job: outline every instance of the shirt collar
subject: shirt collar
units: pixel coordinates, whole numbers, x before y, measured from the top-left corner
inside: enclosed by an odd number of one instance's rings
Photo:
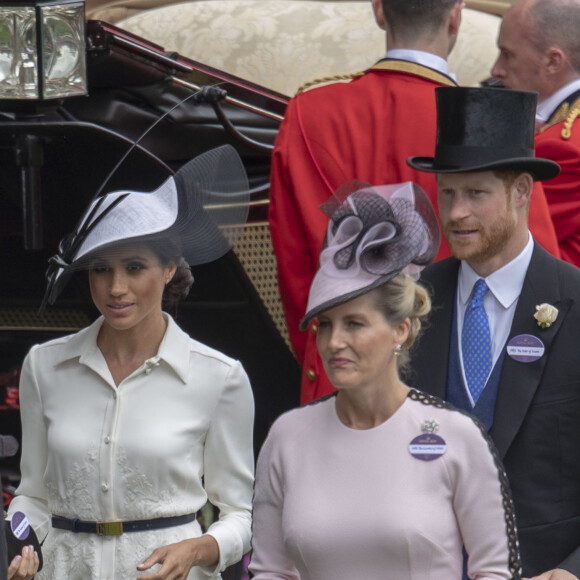
[[[152,358],[164,361],[179,377],[186,384],[189,374],[190,352],[190,338],[175,322],[169,314],[163,313],[168,323],[167,328],[159,348],[157,356]],[[104,363],[104,359],[97,345],[97,335],[105,319],[101,316],[90,325],[71,337],[64,346],[61,359],[54,363],[58,364],[78,357],[80,363],[96,370],[100,370]]]
[[[456,75],[448,72],[448,64],[446,60],[434,54],[422,51],[410,49],[392,49],[387,51],[386,58],[407,61],[422,65],[438,71],[456,80]]]
[[[580,78],[573,81],[562,87],[550,96],[537,105],[536,118],[542,121],[548,121],[550,117],[555,111],[561,103],[565,101],[572,94],[580,89]]]
[[[62,350],[62,355],[61,359],[55,362],[56,364],[76,358],[81,359],[81,362],[86,362],[87,359],[91,360],[95,356],[98,351],[97,342],[97,337],[104,320],[102,316],[95,320],[92,324],[73,335],[66,337],[66,342]]]
[[[528,233],[528,241],[522,252],[511,261],[485,278],[487,286],[498,302],[507,309],[516,301],[520,294],[533,252],[533,237]],[[474,284],[481,277],[471,268],[467,262],[462,260],[460,266],[458,282],[458,293],[461,304],[465,307],[470,298]]]
[[[185,384],[189,379],[190,357],[190,337],[178,326],[170,315],[163,313],[168,320],[168,326],[166,332],[159,348],[158,357],[163,360],[171,367]]]

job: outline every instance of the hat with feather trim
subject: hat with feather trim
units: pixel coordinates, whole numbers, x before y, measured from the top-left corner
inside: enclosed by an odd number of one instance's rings
[[[357,297],[383,284],[401,272],[406,273],[416,280],[421,270],[435,258],[440,242],[440,233],[434,209],[424,191],[412,182],[389,185],[373,186],[357,180],[342,185],[330,200],[320,207],[330,218],[319,262],[319,268],[311,284],[306,313],[300,324],[301,331],[306,328],[310,320],[324,311]]]
[[[188,162],[156,189],[149,192],[124,190],[107,193],[93,200],[83,215],[74,231],[61,240],[58,253],[50,258],[47,273],[47,286],[41,307],[41,312],[47,303],[53,304],[74,271],[89,269],[96,256],[105,251],[109,253],[128,244],[145,243],[154,249],[156,244],[161,246],[169,240],[180,249],[182,257],[192,266],[214,261],[231,249],[245,225],[249,207],[249,190],[247,176],[241,159],[233,146],[225,145],[208,151]]]

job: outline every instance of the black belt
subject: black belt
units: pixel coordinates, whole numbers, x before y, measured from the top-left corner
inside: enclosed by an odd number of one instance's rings
[[[92,533],[101,536],[108,536],[119,535],[129,532],[135,532],[153,530],[182,525],[193,521],[197,518],[195,513],[180,516],[164,517],[146,520],[122,521],[108,521],[94,522],[68,518],[55,515],[52,516],[52,527],[69,531],[76,533]]]

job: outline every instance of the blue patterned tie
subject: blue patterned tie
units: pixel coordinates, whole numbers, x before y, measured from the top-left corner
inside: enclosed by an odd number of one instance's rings
[[[490,332],[487,316],[483,304],[483,298],[488,291],[488,287],[483,279],[479,279],[474,286],[473,296],[467,306],[464,319],[462,334],[462,348],[463,364],[468,388],[475,404],[483,390],[491,369],[492,362]]]

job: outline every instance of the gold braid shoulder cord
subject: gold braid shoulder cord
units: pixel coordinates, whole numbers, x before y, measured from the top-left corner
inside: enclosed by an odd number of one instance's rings
[[[562,139],[566,140],[570,139],[572,127],[577,118],[580,116],[580,97],[571,104],[567,103],[563,103],[557,110],[550,121],[540,128],[539,133],[543,132],[549,128],[563,121],[564,123],[561,133]]]
[[[309,81],[300,86],[297,92],[297,94],[308,90],[316,86],[320,86],[329,84],[337,82],[349,82],[354,79],[364,75],[366,71],[361,71],[349,74],[326,76],[328,77],[323,77]]]
[[[356,78],[360,77],[372,70],[386,70],[411,74],[437,82],[443,85],[452,86],[456,86],[456,83],[449,77],[437,71],[412,62],[395,60],[382,60],[369,69],[349,74],[328,76],[313,80],[304,84],[298,89],[297,93],[304,92],[311,88],[336,82],[349,82]]]

